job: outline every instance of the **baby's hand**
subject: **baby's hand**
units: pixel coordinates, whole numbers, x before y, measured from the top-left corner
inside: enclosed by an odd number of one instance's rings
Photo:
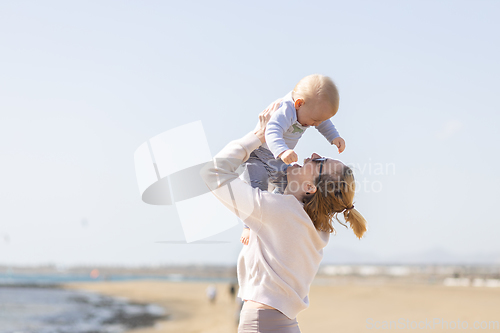
[[[287,164],[290,164],[298,161],[298,155],[291,149],[285,151],[279,156],[282,160],[284,162]]]
[[[245,245],[248,245],[249,241],[249,237],[250,229],[245,227],[242,233],[240,238],[240,242]]]
[[[343,139],[344,138],[338,137],[333,140],[333,145],[337,146],[338,148],[338,152],[341,153],[345,150],[345,140]]]

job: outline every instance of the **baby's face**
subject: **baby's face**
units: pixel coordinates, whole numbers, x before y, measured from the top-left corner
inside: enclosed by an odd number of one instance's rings
[[[324,102],[319,102],[315,103],[305,103],[298,108],[296,106],[298,122],[304,126],[318,126],[324,121],[329,119],[336,114],[337,110],[332,109],[332,108],[328,103]]]

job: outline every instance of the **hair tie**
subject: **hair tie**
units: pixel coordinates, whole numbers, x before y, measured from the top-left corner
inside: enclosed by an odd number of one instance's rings
[[[351,207],[345,208],[345,210],[350,210],[354,209],[354,203]]]

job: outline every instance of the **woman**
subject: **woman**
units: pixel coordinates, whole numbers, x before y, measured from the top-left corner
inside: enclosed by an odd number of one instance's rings
[[[240,139],[231,142],[215,156],[213,161],[204,167],[201,174],[205,182],[215,196],[248,225],[251,231],[248,245],[243,248],[239,256],[237,265],[239,288],[238,296],[245,301],[241,313],[238,333],[261,332],[300,332],[296,318],[297,314],[309,306],[308,294],[310,286],[318,270],[323,254],[323,248],[328,244],[330,233],[335,232],[331,221],[341,212],[359,239],[366,230],[366,221],[353,206],[354,190],[354,180],[351,169],[339,161],[321,157],[315,153],[305,160],[303,166],[295,165],[289,167],[287,171],[288,184],[283,195],[267,192],[251,186],[239,178],[236,171],[241,164],[248,159],[251,152],[265,142],[265,128],[272,112],[276,109],[276,105],[259,114],[259,122],[255,130]]]

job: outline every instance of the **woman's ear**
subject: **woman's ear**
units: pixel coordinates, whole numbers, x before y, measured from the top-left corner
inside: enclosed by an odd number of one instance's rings
[[[309,182],[307,182],[304,187],[305,188],[305,192],[303,196],[302,202],[305,203],[312,199],[313,195],[317,190],[317,188],[313,183]]]
[[[308,195],[313,194],[317,191],[317,187],[312,183],[311,182],[307,182],[305,185],[306,193],[304,194]]]

